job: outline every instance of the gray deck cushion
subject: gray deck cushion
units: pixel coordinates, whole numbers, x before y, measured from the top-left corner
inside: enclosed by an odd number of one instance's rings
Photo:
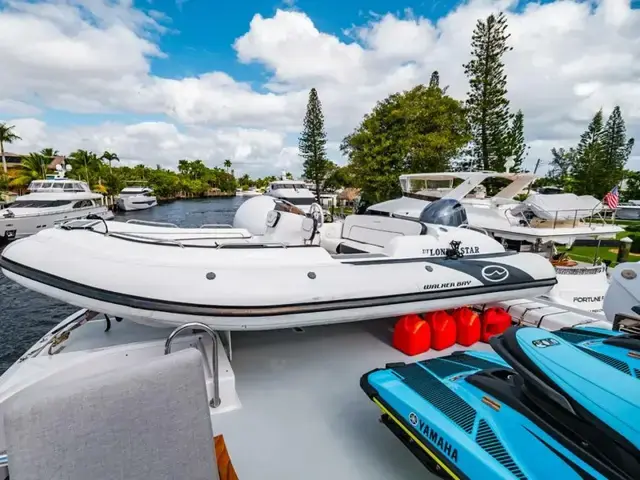
[[[218,476],[213,449],[213,438],[201,357],[196,349],[187,349],[135,366],[93,377],[61,383],[15,403],[4,415],[11,480],[156,480],[165,479],[216,480]]]
[[[343,225],[342,236],[343,240],[352,240],[356,242],[368,243],[379,247],[383,247],[393,238],[399,236],[407,236],[420,235],[424,233],[425,228],[421,222],[397,218],[387,217],[376,215],[349,215],[345,220]]]

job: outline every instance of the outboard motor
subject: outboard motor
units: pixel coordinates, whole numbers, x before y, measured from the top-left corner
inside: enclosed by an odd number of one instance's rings
[[[428,204],[422,211],[418,219],[424,223],[455,227],[459,227],[462,225],[468,225],[468,221],[466,211],[460,202],[454,199],[448,198],[443,198]]]

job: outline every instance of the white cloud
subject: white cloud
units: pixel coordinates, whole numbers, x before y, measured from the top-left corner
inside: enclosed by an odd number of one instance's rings
[[[509,1],[473,0],[460,6],[435,23],[408,12],[400,17],[391,14],[371,15],[368,23],[347,28],[345,37],[321,32],[304,12],[278,10],[272,17],[254,16],[248,30],[233,43],[239,62],[261,64],[269,75],[260,92],[220,71],[179,79],[161,78],[150,73],[150,58],[164,56],[156,42],[170,21],[161,12],[136,10],[129,0],[50,0],[38,3],[14,0],[0,11],[0,63],[4,69],[0,81],[0,114],[4,119],[19,116],[37,116],[39,108],[51,107],[72,112],[113,112],[167,116],[167,123],[80,125],[62,128],[23,118],[14,121],[25,143],[15,147],[28,148],[48,143],[61,150],[90,146],[99,150],[106,144],[126,159],[171,165],[180,157],[202,157],[213,162],[227,156],[257,173],[273,173],[274,168],[296,169],[300,162],[295,149],[295,137],[300,127],[309,87],[317,87],[323,104],[330,141],[337,144],[375,104],[389,94],[428,80],[432,70],[439,70],[442,83],[450,86],[449,93],[462,99],[468,89],[462,66],[469,58],[471,33],[477,19],[499,10],[508,10],[517,4]],[[640,16],[627,0],[601,0],[596,3],[559,0],[552,3],[527,5],[520,13],[508,13],[512,50],[506,57],[511,107],[524,110],[526,134],[531,144],[532,165],[537,157],[548,160],[550,147],[574,144],[595,110],[621,104],[631,134],[640,137]]]

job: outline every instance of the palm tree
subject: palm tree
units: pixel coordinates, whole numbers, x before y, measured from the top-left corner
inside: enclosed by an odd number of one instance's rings
[[[223,163],[224,167],[228,170],[227,171],[231,168],[232,164],[231,160],[229,159],[225,159]]]
[[[17,177],[13,179],[10,183],[11,186],[20,187],[26,187],[34,180],[45,179],[50,161],[48,157],[38,152],[34,152],[22,157],[20,169]]]
[[[96,172],[99,170],[101,163],[99,159],[95,153],[84,150],[77,150],[68,156],[69,161],[77,175],[81,176],[79,172],[83,172],[87,182],[91,187],[90,172]]]
[[[52,160],[54,157],[59,156],[59,151],[54,149],[50,147],[46,147],[48,148],[44,148],[39,152],[44,156],[49,158]]]
[[[105,160],[108,162],[110,171],[112,168],[112,161],[117,161],[119,162],[120,160],[117,154],[107,151],[106,151],[101,155],[101,160]]]
[[[6,175],[7,171],[7,167],[4,148],[4,144],[10,144],[17,140],[21,140],[21,137],[14,133],[13,130],[15,126],[4,123],[0,123],[0,153],[2,157],[3,170]]]

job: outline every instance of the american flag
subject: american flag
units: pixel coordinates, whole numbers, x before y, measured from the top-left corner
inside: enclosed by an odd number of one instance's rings
[[[612,190],[605,195],[603,202],[611,209],[615,209],[618,207],[619,203],[619,195],[618,188],[616,185]]]

